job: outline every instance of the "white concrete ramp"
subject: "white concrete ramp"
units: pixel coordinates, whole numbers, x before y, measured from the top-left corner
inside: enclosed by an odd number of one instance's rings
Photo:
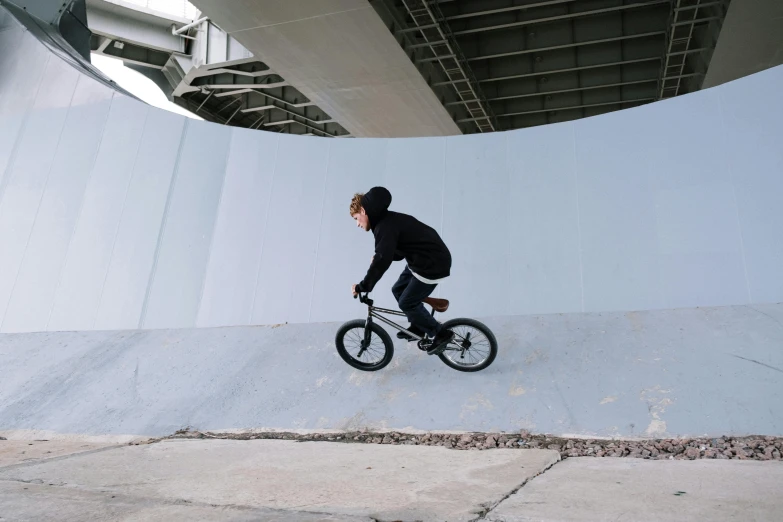
[[[189,426],[202,431],[259,428],[290,429],[396,429],[529,432],[579,436],[638,437],[749,435],[783,435],[783,351],[783,305],[607,314],[575,314],[489,318],[485,322],[496,332],[500,354],[490,368],[474,374],[453,371],[439,360],[397,340],[392,364],[379,372],[367,373],[352,369],[337,355],[333,340],[340,323],[176,330],[21,334],[0,336],[0,429],[37,429],[66,433],[163,436]]]

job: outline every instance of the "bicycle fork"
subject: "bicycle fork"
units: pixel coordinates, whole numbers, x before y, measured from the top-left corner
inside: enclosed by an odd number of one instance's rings
[[[365,351],[369,348],[372,338],[372,315],[369,313],[365,324],[364,335],[362,340],[360,344],[360,350],[358,353],[357,357],[361,357]]]

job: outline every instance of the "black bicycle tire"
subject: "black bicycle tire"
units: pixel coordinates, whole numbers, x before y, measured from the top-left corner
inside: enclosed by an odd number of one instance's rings
[[[461,366],[454,363],[442,353],[438,354],[442,362],[453,369],[464,372],[475,372],[480,371],[490,366],[497,356],[498,347],[496,338],[491,330],[484,324],[476,320],[468,318],[456,318],[443,323],[443,327],[449,329],[454,326],[461,325],[466,325],[479,330],[486,336],[490,344],[490,354],[488,358],[479,365],[473,366]]]
[[[372,331],[380,337],[385,347],[385,353],[383,358],[378,363],[372,364],[366,364],[356,360],[349,354],[345,348],[344,341],[345,335],[351,330],[358,328],[364,331],[366,324],[365,320],[358,319],[356,320],[348,321],[339,328],[336,334],[335,343],[338,353],[345,362],[356,369],[364,371],[377,371],[388,365],[392,360],[394,349],[392,340],[388,333],[382,327],[375,323],[370,324]]]

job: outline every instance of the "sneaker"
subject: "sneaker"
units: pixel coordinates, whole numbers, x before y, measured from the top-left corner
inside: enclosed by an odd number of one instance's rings
[[[424,332],[417,327],[412,325],[407,328],[407,330],[416,335],[420,337],[424,337]],[[415,341],[416,339],[410,336],[402,331],[400,331],[396,334],[397,338],[409,341]]]
[[[433,355],[441,353],[454,338],[455,336],[454,332],[451,331],[444,328],[436,335],[433,341],[431,346],[427,352],[428,355]]]

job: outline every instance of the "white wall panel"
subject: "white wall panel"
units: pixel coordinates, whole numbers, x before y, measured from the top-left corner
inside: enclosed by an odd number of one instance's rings
[[[278,145],[278,134],[257,132],[241,129],[233,130],[221,201],[217,219],[197,322],[197,326],[216,326],[246,324],[251,320],[256,278],[258,273],[275,168]]]
[[[737,214],[730,172],[724,148],[723,127],[716,92],[711,90],[700,92],[688,97],[679,97],[644,112],[648,132],[659,134],[658,140],[648,140],[649,169],[655,176],[655,199],[660,277],[666,308],[674,308],[745,303],[748,299]],[[670,125],[676,118],[678,125]]]
[[[85,187],[93,169],[114,93],[90,78],[82,75],[77,84],[37,213],[7,312],[3,321],[2,329],[7,332],[22,331],[40,331],[46,328],[58,282],[70,241],[81,209]]]
[[[508,313],[510,303],[509,240],[509,184],[505,134],[483,134],[446,138],[446,170],[444,186],[442,236],[453,257],[451,277],[442,283],[441,295],[452,301],[452,313],[456,315],[502,315]]]
[[[70,107],[72,97],[80,74],[64,62],[53,58],[48,60],[34,103],[18,141],[12,164],[7,166],[5,186],[0,203],[0,299],[0,317],[5,317],[7,309],[42,198]]]
[[[582,311],[582,294],[578,203],[573,125],[569,123],[511,132],[507,136],[509,191],[505,203],[509,209],[509,226],[511,314],[532,314]]]
[[[151,108],[131,99],[117,95],[113,100],[93,169],[85,191],[82,209],[70,245],[47,327],[51,331],[72,329],[87,330],[93,327],[111,258],[112,251],[139,148]]]
[[[275,324],[289,322],[307,322],[309,314],[313,287],[313,279],[322,213],[330,140],[280,135],[272,197],[264,240],[254,303],[253,324]],[[336,295],[334,302],[339,302]]]
[[[154,269],[150,283],[142,326],[146,328],[185,327],[195,326],[217,214],[227,162],[232,132],[220,126],[198,121],[191,122],[182,144],[178,165],[168,202]]]
[[[95,328],[100,329],[136,328],[140,326],[141,314],[154,260],[156,248],[173,173],[179,156],[182,137],[186,120],[174,114],[157,110],[150,110],[135,162],[132,175],[123,206],[120,222],[112,247],[111,258],[95,322]]]
[[[0,142],[0,199],[4,190],[7,169],[14,155],[14,147],[17,142],[27,114],[34,101],[41,78],[47,63],[48,52],[34,39],[22,38],[22,29],[8,28],[0,32],[0,90],[3,94],[0,98]]]
[[[364,277],[374,252],[374,239],[371,232],[365,232],[358,228],[349,214],[349,205],[354,193],[363,193],[382,182],[386,160],[387,140],[376,140],[361,141],[354,140],[335,140],[330,143],[329,160],[317,248],[317,255],[313,279],[313,293],[308,312],[308,321],[318,322],[331,321],[359,312],[351,296],[350,287]],[[386,283],[394,276],[391,269],[383,278]],[[377,293],[381,297],[380,287]]]
[[[648,166],[650,161],[649,150],[651,140],[658,139],[658,135],[646,131],[645,116],[655,107],[647,106],[574,122],[576,137],[576,161],[582,253],[585,311],[652,309],[664,306],[664,295],[661,288],[657,250],[657,226],[654,195],[655,175]]]
[[[722,143],[732,172],[733,183],[736,193],[751,298],[752,302],[778,302],[783,300],[783,219],[783,110],[783,67],[777,67],[738,81],[728,83],[713,91],[719,94],[724,119],[725,139]]]
[[[413,216],[442,234],[443,216],[443,185],[445,174],[445,160],[446,142],[439,138],[417,138],[415,139],[398,139],[388,140],[383,185],[389,189],[393,197],[391,209]],[[373,297],[380,304],[396,308],[396,303],[390,290],[405,266],[405,261],[394,263],[386,275],[376,287]],[[440,285],[434,295],[443,297]],[[366,272],[367,266],[362,266],[362,275]]]
[[[356,229],[347,211],[351,195],[381,184],[393,192],[392,210],[411,214],[440,232],[454,257],[452,275],[436,292],[454,302],[449,317],[690,307],[783,301],[783,148],[783,67],[681,98],[577,121],[505,133],[439,138],[380,140],[334,140],[257,132],[189,121],[125,98],[85,77],[50,53],[28,32],[13,28],[0,31],[0,43],[6,42],[0,66],[0,330],[152,328],[344,320],[364,313],[347,290],[365,274],[373,252],[373,236]],[[382,305],[395,306],[389,289],[405,264],[395,263],[372,295]]]

